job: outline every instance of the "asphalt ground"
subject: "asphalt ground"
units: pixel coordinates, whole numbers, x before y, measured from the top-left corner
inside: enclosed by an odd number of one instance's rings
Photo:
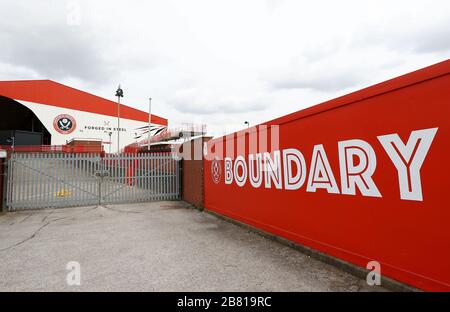
[[[385,291],[380,287],[372,287],[362,280],[333,266],[307,256],[298,251],[203,212],[192,209],[185,202],[164,202],[97,207],[72,208],[16,212],[0,215],[0,291],[217,291]],[[80,276],[80,285],[69,285],[67,281],[68,275],[71,282],[75,276]],[[80,264],[79,271],[67,265],[74,261]]]

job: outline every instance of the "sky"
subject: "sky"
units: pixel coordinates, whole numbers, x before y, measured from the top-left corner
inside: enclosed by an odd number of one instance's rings
[[[117,87],[120,83],[125,93],[123,103],[147,112],[149,96],[153,99],[152,112],[169,119],[170,127],[186,122],[207,124],[209,134],[216,136],[245,128],[245,121],[255,125],[447,59],[450,55],[450,1],[430,0],[426,1],[342,0],[338,1],[266,0],[127,0],[0,0],[1,17],[0,22],[0,80],[49,79],[113,100]]]

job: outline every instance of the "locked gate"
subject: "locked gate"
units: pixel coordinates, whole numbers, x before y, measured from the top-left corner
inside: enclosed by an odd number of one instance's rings
[[[152,201],[175,200],[180,198],[180,167],[179,160],[171,153],[126,154],[112,155],[89,154],[41,153],[12,153],[7,166],[6,204],[8,211],[49,208],[101,205],[119,203],[148,202]]]

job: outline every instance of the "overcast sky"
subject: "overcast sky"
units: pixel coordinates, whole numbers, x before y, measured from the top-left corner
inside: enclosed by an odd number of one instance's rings
[[[27,79],[51,79],[113,100],[117,85],[121,83],[125,93],[124,103],[147,111],[149,97],[153,98],[153,112],[169,119],[171,125],[186,121],[206,123],[211,134],[219,135],[243,128],[246,119],[253,125],[324,101],[393,77],[448,59],[450,55],[450,0],[371,1],[231,0],[130,0],[126,1],[100,0],[73,1],[59,0],[0,0],[0,43],[0,80]]]

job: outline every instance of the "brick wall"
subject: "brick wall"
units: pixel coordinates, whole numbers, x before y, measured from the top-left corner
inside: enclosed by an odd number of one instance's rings
[[[180,152],[186,152],[188,147],[190,150],[190,157],[184,157],[182,161],[182,200],[183,200],[199,208],[203,208],[204,204],[203,170],[203,158],[202,150],[203,144],[211,139],[210,137],[203,137],[186,143],[181,147]],[[195,158],[194,147],[197,146],[197,160]],[[199,154],[198,148],[201,148]],[[198,159],[198,155],[202,158]]]
[[[199,208],[203,208],[203,160],[183,160],[182,183],[182,199],[187,202]]]
[[[5,163],[5,159],[0,158],[0,213],[6,209],[6,207],[3,207],[3,203],[4,187],[4,175]]]

